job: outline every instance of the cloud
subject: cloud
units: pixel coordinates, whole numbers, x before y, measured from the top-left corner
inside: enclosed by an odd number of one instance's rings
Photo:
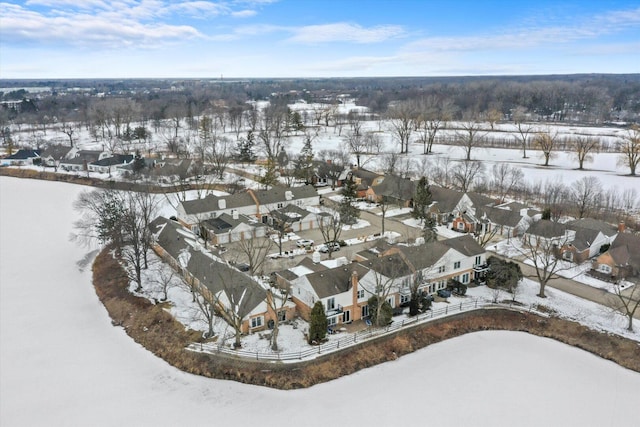
[[[457,51],[508,50],[521,50],[548,46],[557,47],[577,41],[597,39],[599,37],[623,31],[630,28],[637,28],[640,23],[640,8],[626,11],[615,11],[590,17],[570,25],[558,26],[533,26],[517,29],[508,29],[487,34],[479,34],[474,36],[446,37],[428,37],[410,43],[404,46],[404,51],[428,51],[432,52],[443,51]]]
[[[239,11],[231,12],[231,16],[239,18],[245,18],[254,16],[258,13],[256,12],[258,11],[247,9]]]
[[[146,23],[135,16],[149,16],[137,6],[117,16],[109,9],[119,2],[112,2],[103,13],[93,14],[76,11],[72,13],[64,11],[55,11],[49,15],[32,10],[28,10],[17,5],[0,4],[0,13],[3,17],[0,36],[6,42],[25,42],[42,43],[63,42],[70,45],[81,46],[95,45],[110,48],[131,46],[144,47],[153,47],[170,42],[202,37],[198,30],[190,26],[159,23]],[[48,3],[65,4],[67,0],[47,0]],[[139,5],[144,9],[149,6]]]
[[[392,38],[403,36],[405,32],[401,26],[391,25],[383,25],[366,28],[356,24],[341,22],[329,24],[313,25],[299,27],[292,27],[288,30],[294,34],[287,40],[291,42],[309,44],[335,42],[372,43],[382,42]]]

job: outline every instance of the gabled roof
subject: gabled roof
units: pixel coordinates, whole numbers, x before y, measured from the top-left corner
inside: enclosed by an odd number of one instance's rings
[[[186,269],[203,285],[216,297],[221,293],[227,297],[221,297],[224,304],[233,304],[236,313],[243,318],[249,314],[266,299],[266,291],[256,282],[251,277],[232,268],[206,255],[199,251],[193,251],[190,258]]]
[[[495,224],[511,227],[515,227],[522,219],[522,217],[519,210],[511,210],[499,208],[489,207],[481,207],[477,210],[479,218],[485,215],[491,222]]]
[[[452,212],[456,207],[460,201],[464,194],[464,193],[455,190],[447,189],[442,187],[431,185],[429,188],[432,196],[432,200],[437,203],[438,209],[442,212]]]
[[[132,155],[115,154],[113,156],[101,159],[91,163],[91,165],[106,167],[131,163],[133,160],[134,156]]]
[[[250,223],[249,219],[243,215],[238,215],[238,219],[234,219],[233,216],[226,213],[224,213],[216,218],[209,219],[205,221],[203,225],[207,228],[215,233],[226,232],[237,227],[238,225]]]
[[[204,198],[187,201],[183,201],[182,204],[183,208],[187,214],[194,214],[217,211],[223,209],[230,209],[255,205],[255,202],[249,193],[245,191],[245,192],[236,193],[232,195],[218,196],[211,194],[208,195]],[[220,208],[221,202],[223,199],[225,208]]]
[[[361,168],[356,168],[349,170],[347,175],[350,173],[353,177],[361,179],[362,184],[367,185],[371,185],[374,180],[378,177],[383,176],[383,175]]]
[[[476,240],[469,234],[466,234],[459,237],[457,237],[440,241],[438,243],[442,244],[459,252],[468,257],[480,255],[486,252],[484,248],[478,244]]]
[[[467,195],[471,200],[473,204],[476,208],[478,207],[485,206],[483,207],[490,206],[494,206],[495,204],[494,200],[481,194],[474,192],[466,192]]]
[[[527,234],[537,236],[548,238],[560,237],[564,236],[567,229],[567,225],[547,220],[540,220],[533,223],[527,230]]]
[[[55,160],[60,160],[64,158],[68,155],[71,150],[71,147],[59,144],[47,146],[42,152],[40,156],[44,158],[51,157]]]
[[[383,196],[392,197],[396,199],[405,201],[413,199],[416,191],[416,182],[393,175],[388,175],[376,180],[377,184],[372,186],[373,191],[374,190],[376,195]]]
[[[24,149],[19,149],[17,152],[9,156],[5,157],[5,159],[14,160],[25,160],[27,159],[40,157],[40,150]]]
[[[567,227],[574,230],[583,229],[592,230],[601,232],[605,235],[610,237],[615,235],[618,231],[616,227],[603,221],[590,218],[583,218],[581,219],[574,220],[566,223]]]
[[[292,200],[296,200],[314,197],[318,196],[317,190],[311,184],[298,187],[285,187],[275,186],[268,190],[262,190],[252,191],[255,197],[261,205],[274,204],[280,202],[284,202]]]
[[[372,259],[360,262],[361,265],[386,277],[392,279],[403,277],[413,274],[414,270],[413,266],[408,264],[404,257],[399,253],[391,253]]]
[[[305,276],[319,298],[324,298],[346,292],[351,288],[351,280],[352,272],[356,271],[361,278],[368,270],[360,265],[351,263],[347,265],[312,273]]]
[[[628,265],[632,266],[636,271],[640,270],[640,236],[634,235],[630,233],[619,233],[611,245],[609,252],[616,264],[621,266]]]
[[[191,232],[175,221],[162,217],[158,217],[149,224],[150,231],[155,237],[157,244],[161,246],[166,252],[176,260],[178,260],[182,252],[191,248],[190,242],[194,241],[193,235]]]

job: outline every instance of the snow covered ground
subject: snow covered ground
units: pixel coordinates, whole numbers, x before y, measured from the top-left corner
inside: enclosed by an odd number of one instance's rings
[[[308,426],[324,426],[332,420],[365,425],[392,425],[412,421],[441,426],[473,425],[478,426],[635,426],[640,405],[640,375],[580,350],[549,340],[511,332],[481,332],[446,341],[391,362],[307,390],[281,391],[194,376],[178,371],[133,342],[121,328],[113,327],[91,284],[91,253],[67,240],[75,214],[70,206],[82,187],[65,184],[0,177],[0,426],[99,426],[254,425],[273,426],[285,422]],[[555,293],[546,302],[556,299]]]

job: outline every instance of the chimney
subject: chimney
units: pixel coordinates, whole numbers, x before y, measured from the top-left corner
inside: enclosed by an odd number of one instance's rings
[[[352,307],[353,307],[351,315],[352,315],[352,320],[355,321],[361,319],[361,311],[358,305],[358,273],[354,270],[351,275],[352,297]]]
[[[239,218],[239,214],[237,210],[233,210],[232,213],[232,217],[234,220],[238,220]]]
[[[221,209],[226,209],[226,200],[224,199],[219,199],[218,202],[218,208]]]
[[[625,225],[624,221],[620,221],[618,225],[618,231],[619,233],[623,233],[625,230]]]

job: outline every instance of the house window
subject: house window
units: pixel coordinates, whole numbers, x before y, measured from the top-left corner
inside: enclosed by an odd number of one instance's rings
[[[563,254],[563,258],[568,261],[573,261],[573,252],[567,251],[566,250]]]
[[[401,295],[400,298],[400,303],[403,304],[408,303],[410,300],[410,296],[408,295]]]
[[[345,323],[349,323],[351,320],[350,316],[350,312],[349,310],[342,312],[342,322]]]
[[[462,283],[466,284],[469,283],[469,273],[465,273],[462,277]]]
[[[286,321],[286,310],[282,310],[278,312],[278,320],[282,322],[282,321]]]
[[[476,256],[475,259],[475,265],[481,265],[481,256]]]
[[[257,317],[255,317],[251,319],[251,329],[261,327],[263,324],[263,317],[261,316]]]
[[[395,299],[394,297],[390,297],[386,299],[386,301],[392,308],[395,306],[394,302],[395,304]]]
[[[327,318],[328,326],[332,326],[337,324],[337,316],[335,316]]]
[[[598,268],[598,270],[604,273],[610,274],[612,271],[611,267],[610,266],[605,264],[601,264]]]
[[[369,315],[369,306],[367,305],[361,307],[361,316],[364,317],[368,317]]]
[[[327,301],[327,311],[330,311],[335,309],[335,298],[329,298]]]
[[[277,203],[277,209],[280,209],[284,207],[284,204],[282,202],[278,202],[280,203]]]
[[[363,299],[365,296],[365,291],[363,290],[358,290],[357,294],[357,298],[359,299]]]
[[[460,268],[461,262],[459,261],[455,262],[454,263],[454,267],[452,268],[456,269]]]
[[[438,273],[442,273],[445,272],[445,268],[447,268],[443,265],[441,266],[439,266],[438,269]]]
[[[457,229],[460,231],[464,231],[465,227],[465,226],[464,222],[458,222],[457,225]]]

